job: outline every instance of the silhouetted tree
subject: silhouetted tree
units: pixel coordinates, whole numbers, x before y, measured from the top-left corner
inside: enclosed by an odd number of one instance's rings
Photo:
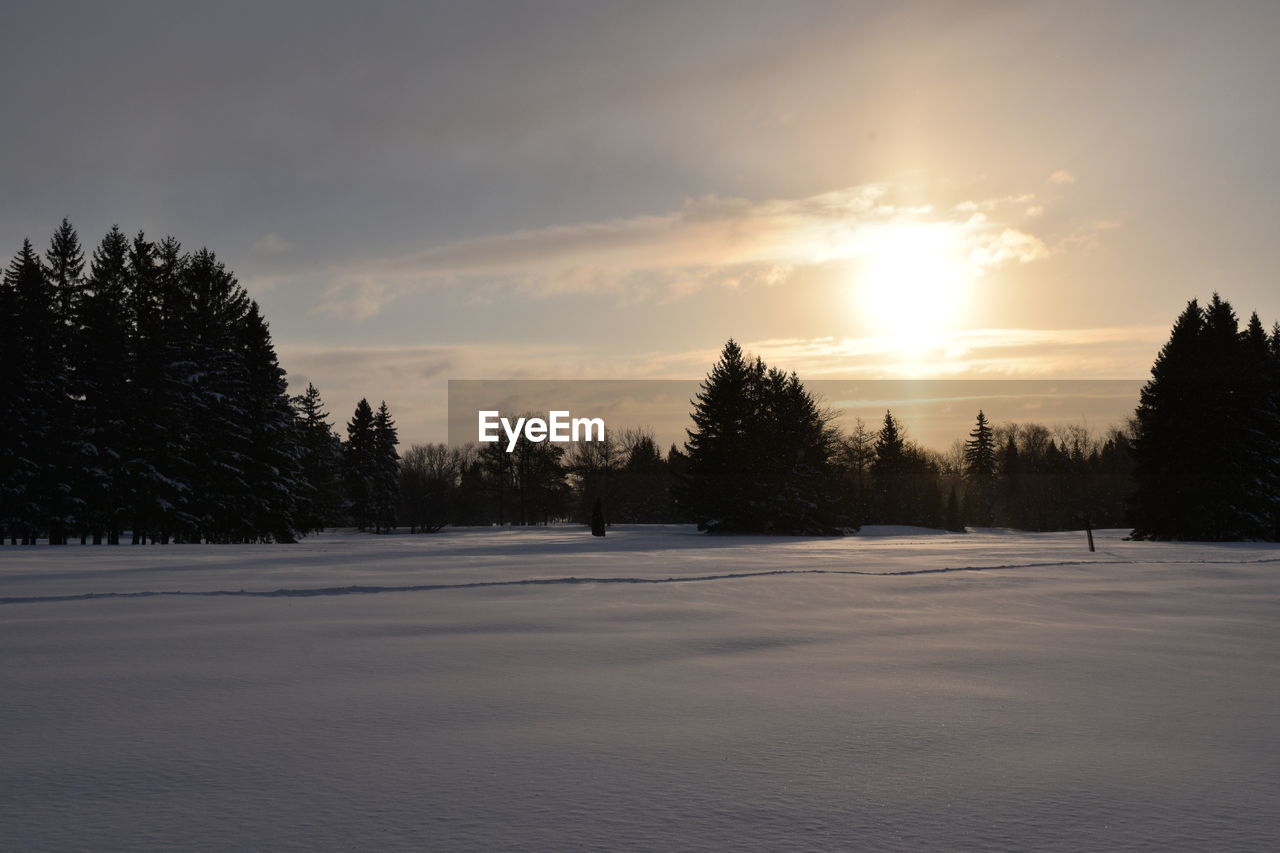
[[[295,427],[299,449],[300,481],[295,498],[297,505],[296,524],[302,534],[319,531],[339,523],[344,516],[346,503],[343,493],[343,460],[341,440],[333,430],[318,389],[310,382],[304,394],[292,398],[296,414]]]
[[[683,485],[682,501],[702,529],[730,531],[768,531],[811,534],[836,532],[850,524],[840,505],[836,478],[831,463],[836,444],[836,433],[829,428],[830,414],[822,410],[795,375],[768,368],[760,358],[748,362],[737,343],[731,339],[701,386],[692,416],[695,429],[687,431],[688,476]]]
[[[980,410],[973,430],[964,446],[965,514],[974,525],[989,526],[993,521],[996,475],[996,455],[994,433],[984,413]]]
[[[386,402],[382,401],[373,421],[374,445],[374,481],[372,485],[372,497],[376,531],[389,533],[395,529],[397,520],[396,513],[399,500],[399,456],[396,448],[399,442],[397,429]]]
[[[1280,498],[1273,366],[1261,322],[1252,320],[1243,335],[1231,305],[1216,294],[1203,310],[1193,299],[1179,317],[1156,361],[1137,410],[1134,446],[1136,491],[1133,500],[1133,538],[1197,540],[1265,539],[1275,535],[1275,508]]]
[[[347,496],[351,521],[359,530],[365,530],[376,523],[375,485],[379,474],[377,446],[374,428],[374,413],[367,400],[362,398],[357,405],[347,428],[347,439],[344,445],[344,476],[347,486]]]

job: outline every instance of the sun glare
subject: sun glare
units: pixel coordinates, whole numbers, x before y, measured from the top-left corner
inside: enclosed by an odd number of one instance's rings
[[[942,225],[894,225],[870,236],[861,257],[857,291],[861,309],[865,311],[876,333],[891,338],[903,353],[917,353],[929,347],[941,333],[955,327],[968,298],[972,274],[961,243],[953,231]]]

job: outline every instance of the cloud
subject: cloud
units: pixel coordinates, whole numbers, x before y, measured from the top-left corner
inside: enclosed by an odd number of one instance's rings
[[[333,422],[341,429],[360,398],[387,401],[397,419],[404,443],[445,440],[447,428],[448,379],[465,378],[560,380],[601,379],[701,379],[719,356],[718,347],[673,351],[601,353],[598,348],[583,345],[327,346],[281,344],[278,348],[289,377],[291,393],[299,393],[311,381],[320,389]],[[786,370],[796,370],[804,380],[933,378],[1000,379],[1142,379],[1168,332],[1165,326],[1131,326],[1088,329],[975,329],[940,333],[927,349],[904,358],[898,341],[889,337],[835,338],[786,338],[743,341],[743,348]]]
[[[282,238],[275,233],[267,232],[252,245],[253,251],[259,255],[270,256],[284,254],[293,248],[294,244]]]
[[[1048,180],[1053,183],[1058,184],[1073,184],[1077,182],[1077,178],[1069,171],[1064,169],[1059,169],[1050,174]]]
[[[898,227],[927,228],[945,236],[948,243],[965,251],[976,273],[1005,263],[1034,261],[1048,254],[1041,239],[1007,224],[1014,211],[1035,197],[1029,194],[960,203],[946,212],[902,197],[908,194],[888,184],[868,184],[792,199],[757,200],[710,195],[688,200],[678,210],[601,222],[523,230],[448,243],[405,255],[360,263],[335,271],[318,310],[361,318],[375,315],[398,296],[420,288],[462,284],[484,288],[495,284],[535,298],[573,293],[616,293],[626,299],[674,300],[706,287],[742,288],[782,284],[801,267],[855,260],[873,254],[883,235]]]

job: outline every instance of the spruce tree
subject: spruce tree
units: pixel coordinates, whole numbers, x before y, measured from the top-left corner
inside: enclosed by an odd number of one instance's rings
[[[372,493],[375,527],[378,532],[393,532],[397,522],[397,509],[399,502],[399,455],[396,449],[398,443],[398,432],[386,402],[382,400],[373,420],[373,448],[374,452]]]
[[[298,506],[296,522],[300,532],[304,534],[318,531],[338,523],[343,515],[345,506],[342,477],[342,444],[329,423],[320,394],[313,384],[308,384],[306,391],[292,400],[296,415],[295,427],[300,454],[300,482],[297,496]]]
[[[140,443],[141,461],[159,475],[150,485],[153,490],[137,509],[145,525],[153,530],[151,538],[162,543],[196,541],[199,534],[197,483],[197,422],[200,369],[196,347],[193,299],[188,286],[187,266],[190,259],[171,235],[157,242],[150,285],[154,288],[154,300],[134,300],[140,338],[137,349],[140,362],[138,398],[143,407],[138,416],[146,436]]]
[[[294,413],[287,392],[286,372],[280,368],[266,321],[262,317],[256,302],[251,302],[240,329],[242,350],[245,361],[245,398],[243,406],[248,416],[248,436],[244,462],[245,478],[250,502],[248,524],[254,538],[293,543],[297,533],[295,496],[301,488],[299,459],[301,452],[296,440]]]
[[[22,509],[29,463],[25,444],[30,436],[27,420],[31,414],[26,408],[27,356],[15,278],[7,271],[0,279],[0,545],[7,539],[13,545],[25,532]]]
[[[132,241],[128,256],[128,273],[130,280],[128,311],[133,332],[130,350],[131,378],[127,410],[129,418],[128,443],[123,466],[128,505],[132,511],[131,524],[134,544],[142,544],[149,535],[154,537],[165,524],[165,517],[178,499],[174,485],[159,465],[168,436],[165,355],[166,335],[158,282],[155,246],[140,231]]]
[[[191,535],[213,542],[241,542],[255,533],[252,528],[253,501],[245,470],[249,455],[250,428],[247,401],[247,370],[239,330],[249,310],[249,299],[234,277],[209,249],[202,249],[191,255],[182,269],[182,322],[184,334],[185,393],[190,430],[191,488],[188,509],[196,528]]]
[[[984,413],[981,409],[964,448],[964,475],[966,483],[965,509],[969,521],[978,526],[989,526],[993,522],[995,482],[996,478],[996,457],[994,433]]]
[[[731,338],[724,346],[719,360],[712,368],[696,396],[693,417],[694,429],[688,430],[685,451],[688,457],[689,474],[686,483],[684,502],[701,530],[722,526],[728,521],[734,507],[747,492],[745,470],[749,470],[752,451],[747,435],[756,411],[754,389],[758,372],[745,357],[739,345]]]
[[[1178,319],[1152,370],[1152,379],[1144,386],[1136,416],[1133,512],[1134,538],[1189,540],[1265,539],[1275,535],[1275,508],[1280,475],[1276,463],[1276,400],[1271,388],[1271,346],[1256,316],[1242,334],[1231,304],[1215,294],[1203,310],[1193,299]]]
[[[374,526],[376,522],[375,487],[378,477],[377,445],[374,430],[374,413],[367,400],[362,398],[357,405],[347,428],[347,439],[344,445],[344,475],[351,522],[362,531]]]
[[[887,410],[874,445],[874,458],[871,464],[871,473],[875,491],[876,517],[879,524],[899,524],[905,522],[905,476],[909,467],[903,438],[898,423],[890,411]]]
[[[836,435],[829,427],[830,415],[823,411],[796,376],[767,366],[761,359],[748,360],[732,339],[700,388],[692,417],[696,428],[687,432],[688,473],[680,500],[703,529],[730,531],[764,531],[817,534],[838,532],[850,524],[838,504],[839,492],[831,463],[836,447]]]
[[[74,376],[76,355],[74,345],[80,333],[76,326],[77,309],[83,296],[85,258],[76,231],[65,217],[52,238],[46,257],[48,278],[54,293],[55,309],[60,325],[57,362],[48,366],[48,373],[58,387],[50,398],[55,410],[49,420],[42,441],[48,449],[51,468],[47,473],[54,486],[48,495],[52,502],[47,508],[50,526],[49,537],[50,544],[65,544],[69,530],[84,515],[84,504],[75,490],[76,477],[75,462],[79,445],[76,426],[78,420]]]
[[[80,490],[85,502],[85,525],[94,535],[94,541],[116,544],[123,524],[129,521],[128,496],[124,475],[128,438],[131,373],[130,349],[132,332],[128,309],[130,285],[129,242],[117,226],[111,229],[94,252],[83,298],[79,301],[77,321],[79,344],[76,349],[75,370],[76,391],[80,399],[81,469]]]
[[[54,418],[62,412],[65,381],[61,366],[64,349],[64,325],[57,312],[57,298],[44,267],[28,239],[23,244],[4,276],[13,306],[11,322],[20,355],[17,364],[10,430],[15,437],[8,453],[7,482],[3,488],[8,498],[12,532],[26,544],[33,544],[43,530],[58,529],[66,520],[59,512],[65,506],[60,495],[66,486],[57,476],[62,469],[55,458],[57,450],[45,440]]]

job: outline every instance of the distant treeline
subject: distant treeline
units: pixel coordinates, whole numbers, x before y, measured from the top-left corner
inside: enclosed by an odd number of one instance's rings
[[[648,429],[611,430],[605,441],[565,445],[519,439],[512,453],[503,446],[413,445],[400,458],[396,425],[385,402],[376,411],[362,399],[339,437],[314,386],[291,398],[261,311],[211,251],[184,252],[173,237],[154,242],[111,229],[86,262],[75,231],[65,219],[42,258],[26,240],[0,281],[0,542],[118,543],[127,531],[132,542],[289,542],[310,532],[345,524],[373,532],[434,532],[447,525],[527,525],[569,520],[588,523],[598,502],[608,523],[693,523],[708,531],[838,534],[871,522],[963,530],[969,525],[1044,530],[1132,525],[1138,539],[1280,539],[1280,325],[1267,334],[1255,313],[1242,331],[1231,305],[1215,295],[1206,307],[1189,302],[1156,362],[1133,420],[1096,436],[1080,425],[992,424],[980,410],[968,435],[943,453],[920,447],[890,411],[871,428],[859,420],[847,433],[797,377],[749,356],[731,339],[699,389],[686,442],[663,453]]]
[[[603,502],[609,522],[691,522],[706,530],[825,534],[847,531],[866,523],[916,525],[957,530],[983,525],[1038,531],[1132,525],[1135,538],[1198,540],[1280,540],[1280,324],[1267,333],[1255,313],[1242,331],[1231,305],[1215,295],[1207,307],[1190,302],[1157,360],[1133,419],[1095,435],[1082,425],[992,424],[980,410],[966,439],[958,439],[946,453],[929,450],[912,441],[891,411],[875,429],[859,421],[846,433],[834,426],[836,413],[823,408],[797,378],[749,357],[731,339],[700,388],[683,451],[672,445],[664,456],[645,430],[628,430],[600,445],[558,446],[524,440],[512,455],[488,448],[418,445],[407,452],[402,470],[402,521],[428,531],[449,524],[536,524],[566,518],[586,523],[596,498]]]
[[[1096,526],[1123,526],[1133,481],[1130,432],[1116,427],[1098,436],[1077,425],[1052,430],[1038,423],[992,425],[981,411],[969,436],[944,454],[918,446],[890,411],[876,430],[858,421],[847,434],[833,426],[836,413],[823,408],[794,374],[786,374],[746,355],[730,340],[698,393],[685,448],[671,446],[664,455],[647,429],[630,429],[608,434],[605,442],[559,446],[520,439],[512,455],[495,446],[414,445],[403,455],[401,475],[401,524],[428,531],[450,524],[539,524],[565,519],[588,523],[595,500],[601,500],[609,523],[695,522],[704,530],[831,534],[854,530],[865,523],[914,525],[961,530],[967,525],[1046,530],[1077,528],[1087,521]]]

